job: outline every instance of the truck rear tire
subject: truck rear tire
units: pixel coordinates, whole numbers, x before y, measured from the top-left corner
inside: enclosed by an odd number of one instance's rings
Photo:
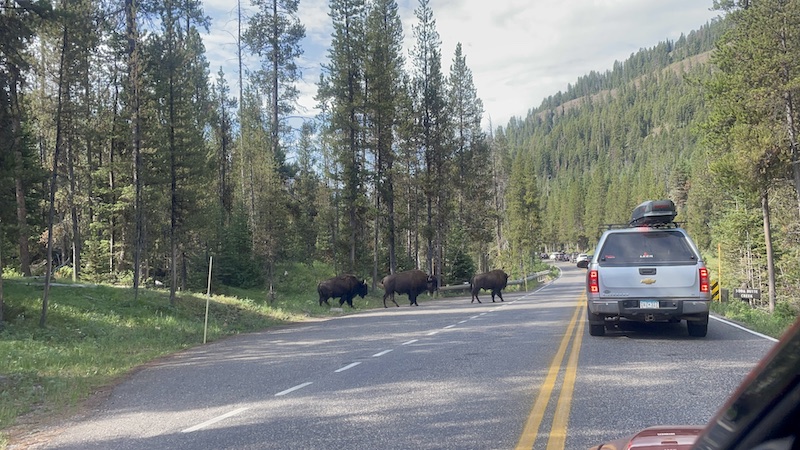
[[[589,334],[592,336],[604,336],[605,334],[605,326],[604,324],[600,325],[590,324],[589,325]]]
[[[687,327],[689,335],[693,337],[704,337],[707,335],[708,323],[706,322],[687,321]]]

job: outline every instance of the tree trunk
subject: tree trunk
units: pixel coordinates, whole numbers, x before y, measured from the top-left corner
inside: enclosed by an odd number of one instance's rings
[[[129,85],[131,104],[131,142],[134,162],[133,173],[133,182],[135,191],[134,208],[135,221],[133,278],[134,300],[138,300],[138,290],[140,282],[140,271],[143,249],[144,234],[143,200],[141,173],[142,169],[141,142],[141,124],[140,109],[141,101],[138,35],[137,14],[133,0],[125,0],[126,32],[128,57]]]
[[[763,189],[761,193],[761,201],[766,250],[767,266],[768,279],[769,301],[769,309],[770,313],[774,312],[776,300],[776,281],[774,261],[774,253],[771,235],[770,210],[769,205],[768,189]]]
[[[74,166],[74,151],[73,146],[70,142],[66,147],[66,154],[69,182],[69,204],[72,232],[72,238],[71,243],[73,268],[72,273],[72,279],[74,283],[80,278],[81,256],[82,249],[79,222],[78,210],[75,201],[76,184]]]
[[[380,213],[380,195],[375,195],[375,212],[374,227],[373,234],[374,232],[373,253],[373,273],[371,290],[375,290],[377,286],[379,259],[379,248],[380,240],[379,235],[381,214]],[[379,191],[377,184],[380,182],[376,180],[376,192]]]
[[[793,179],[796,197],[798,204],[798,211],[800,211],[800,146],[798,143],[796,124],[794,118],[794,114],[793,97],[791,92],[785,92],[786,116],[786,121],[787,137],[788,137]]]
[[[394,190],[393,181],[391,173],[391,165],[387,169],[387,197],[386,201],[387,205],[388,239],[387,246],[388,244],[390,273],[395,273],[397,269],[396,246],[396,229],[395,222],[394,199]]]
[[[58,163],[59,157],[63,143],[62,116],[64,98],[64,76],[66,61],[66,56],[68,37],[68,31],[65,25],[63,32],[58,82],[58,90],[56,110],[56,132],[50,183],[47,244],[47,257],[44,289],[42,299],[42,306],[39,324],[41,328],[45,328],[49,298],[49,291],[52,274],[53,242],[53,225],[55,214],[55,199],[58,170]]]
[[[168,100],[169,104],[169,147],[170,169],[170,231],[169,235],[170,245],[170,263],[171,271],[170,294],[170,305],[174,307],[176,302],[175,300],[178,281],[177,272],[177,230],[178,224],[177,165],[177,152],[175,134],[176,125],[175,110],[175,93],[174,68],[172,62],[169,63],[169,96]],[[175,59],[173,47],[174,36],[168,36],[169,44],[168,57],[171,60]],[[172,24],[168,24],[168,34],[171,34]]]
[[[2,331],[4,327],[4,302],[3,279],[3,271],[4,269],[2,255],[2,245],[0,245],[0,331]],[[2,220],[0,220],[0,237],[4,236],[3,235],[3,231]]]
[[[23,182],[22,175],[24,165],[23,156],[21,149],[22,143],[21,135],[22,131],[22,127],[21,122],[22,112],[17,90],[17,86],[19,82],[18,70],[12,70],[12,78],[9,83],[9,99],[11,103],[10,108],[14,111],[11,122],[16,169],[15,173],[15,186],[17,219],[20,268],[21,273],[25,276],[31,276],[30,261],[30,254],[28,242],[29,234],[27,223],[27,208],[25,202],[25,190]]]

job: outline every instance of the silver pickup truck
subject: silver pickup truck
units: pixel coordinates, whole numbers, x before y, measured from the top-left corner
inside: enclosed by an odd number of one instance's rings
[[[674,222],[676,214],[674,203],[670,200],[646,201],[635,208],[630,223],[623,226],[612,226],[602,234],[591,260],[579,262],[577,266],[588,269],[586,280],[589,330],[592,336],[603,336],[609,321],[617,321],[621,318],[643,322],[678,322],[686,319],[689,336],[706,337],[709,314],[710,290],[709,273],[696,246],[684,229]]]

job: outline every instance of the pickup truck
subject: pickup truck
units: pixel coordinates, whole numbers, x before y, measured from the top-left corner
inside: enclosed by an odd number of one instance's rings
[[[590,260],[578,262],[578,267],[586,268],[587,310],[590,336],[605,335],[606,327],[621,319],[643,322],[675,322],[686,320],[689,336],[706,337],[709,317],[710,287],[709,272],[696,245],[684,229],[674,222],[676,214],[674,203],[669,200],[646,201],[635,208],[630,223],[620,226],[610,226],[601,236]]]

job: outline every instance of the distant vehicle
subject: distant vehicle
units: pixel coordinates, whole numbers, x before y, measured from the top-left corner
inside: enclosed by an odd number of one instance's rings
[[[589,260],[589,256],[588,255],[584,253],[579,253],[576,258],[576,262],[587,261]]]
[[[591,259],[577,263],[578,267],[588,268],[586,280],[589,330],[592,337],[605,335],[606,327],[623,318],[643,322],[675,322],[686,320],[689,336],[706,337],[709,314],[710,290],[709,273],[697,247],[684,229],[673,221],[677,214],[672,200],[646,201],[635,208],[630,223],[623,226],[612,226],[602,234]]]
[[[659,426],[649,427],[633,435],[592,447],[590,450],[619,450],[623,449],[658,450],[795,450],[800,448],[800,379],[800,318],[784,334],[780,340],[749,374],[707,425]]]

